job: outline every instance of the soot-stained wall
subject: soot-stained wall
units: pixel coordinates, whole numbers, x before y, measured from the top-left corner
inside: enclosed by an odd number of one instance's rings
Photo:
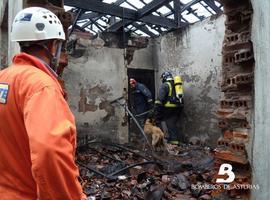
[[[127,90],[127,67],[132,68],[155,69],[156,75],[156,88],[158,88],[160,81],[159,77],[162,72],[166,70],[172,71],[175,75],[179,74],[183,77],[185,93],[185,104],[184,111],[179,122],[179,127],[182,133],[188,138],[195,136],[199,137],[204,140],[209,144],[215,145],[221,133],[217,126],[218,124],[217,110],[220,94],[219,81],[221,69],[221,53],[225,30],[224,21],[224,15],[217,18],[209,18],[202,22],[199,22],[182,31],[175,31],[150,41],[147,48],[136,50],[129,65],[125,65],[124,58],[124,51],[116,48],[108,48],[96,49],[92,47],[88,47],[83,55],[78,58],[71,57],[69,65],[65,72],[64,78],[66,82],[69,95],[69,103],[75,115],[79,134],[88,134],[127,141],[127,126],[123,109],[119,106],[114,104],[112,106],[109,102],[124,95]]]
[[[220,131],[217,126],[218,124],[217,110],[220,93],[219,83],[222,59],[221,54],[225,30],[224,21],[225,20],[224,16],[220,16],[217,18],[209,18],[202,22],[199,22],[182,31],[175,31],[164,36],[156,40],[156,45],[154,49],[154,65],[157,70],[157,85],[160,84],[159,78],[162,72],[167,70],[172,71],[174,75],[178,74],[182,76],[184,82],[185,106],[179,124],[182,135],[184,134],[187,139],[193,136],[197,136],[209,144],[215,145],[217,140],[220,136]]]
[[[124,49],[104,47],[100,49],[96,49],[86,44],[90,43],[82,40],[81,42],[87,46],[85,49],[78,50],[77,55],[69,58],[69,65],[64,71],[64,78],[68,95],[69,96],[68,101],[72,111],[74,114],[76,119],[78,134],[79,136],[88,135],[94,138],[111,140],[115,142],[128,142],[128,128],[127,119],[123,107],[116,103],[111,104],[111,102],[120,97],[124,96],[125,100],[127,97],[128,83],[127,78],[127,67],[152,69],[152,46],[142,49],[135,50],[133,59],[129,65],[124,60]]]

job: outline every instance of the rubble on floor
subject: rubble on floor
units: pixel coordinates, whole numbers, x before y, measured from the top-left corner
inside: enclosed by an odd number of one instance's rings
[[[154,157],[150,152],[140,151],[130,147],[117,144],[93,142],[78,149],[77,160],[80,171],[80,177],[83,188],[89,199],[145,199],[149,200],[164,199],[181,199],[179,200],[212,199],[221,200],[226,199],[230,199],[226,192],[220,193],[214,199],[212,196],[213,191],[209,188],[202,188],[197,186],[201,185],[214,183],[216,163],[213,156],[213,152],[210,148],[194,145],[168,146],[169,152],[157,153]]]

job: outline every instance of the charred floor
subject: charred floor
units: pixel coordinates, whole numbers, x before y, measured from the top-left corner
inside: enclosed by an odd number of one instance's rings
[[[139,150],[134,148],[134,146],[121,145],[113,143],[95,142],[90,142],[78,148],[77,158],[77,162],[80,167],[81,181],[85,191],[90,197],[98,199],[212,199],[211,188],[200,188],[199,184],[211,184],[215,175],[215,162],[212,150],[209,148],[196,145],[184,145],[181,147],[169,147],[167,153],[154,153],[154,155],[148,150]],[[227,194],[227,192],[221,192],[217,194],[213,194],[218,199],[227,199],[235,196]]]
[[[130,144],[128,145],[122,145],[114,143],[109,143],[92,141],[86,142],[86,138],[82,139],[84,144],[78,148],[77,157],[77,161],[80,171],[80,180],[87,195],[94,199],[181,199],[185,200],[202,199],[214,199],[218,200],[233,199],[249,199],[249,194],[248,190],[249,186],[248,174],[249,168],[238,170],[237,182],[227,185],[225,190],[222,185],[215,185],[218,170],[222,161],[215,159],[215,150],[209,147],[200,145],[199,143],[194,143],[178,146],[168,146],[167,152],[152,152],[148,149],[139,150]]]

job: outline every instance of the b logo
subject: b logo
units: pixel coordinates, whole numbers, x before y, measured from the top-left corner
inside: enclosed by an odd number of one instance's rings
[[[230,183],[234,181],[235,177],[235,175],[233,171],[232,170],[232,165],[228,164],[222,164],[220,167],[218,174],[219,175],[228,175],[228,178],[226,179],[221,178],[217,178],[216,183]]]

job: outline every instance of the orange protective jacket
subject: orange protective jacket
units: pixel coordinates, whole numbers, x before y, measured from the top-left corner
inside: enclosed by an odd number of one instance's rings
[[[75,164],[76,130],[73,116],[63,96],[63,92],[58,82],[56,77],[41,61],[34,57],[25,53],[21,53],[14,57],[12,65],[0,72],[0,198],[3,200],[25,200],[40,199],[78,200],[85,199],[81,186],[78,180],[79,175],[77,166]]]

